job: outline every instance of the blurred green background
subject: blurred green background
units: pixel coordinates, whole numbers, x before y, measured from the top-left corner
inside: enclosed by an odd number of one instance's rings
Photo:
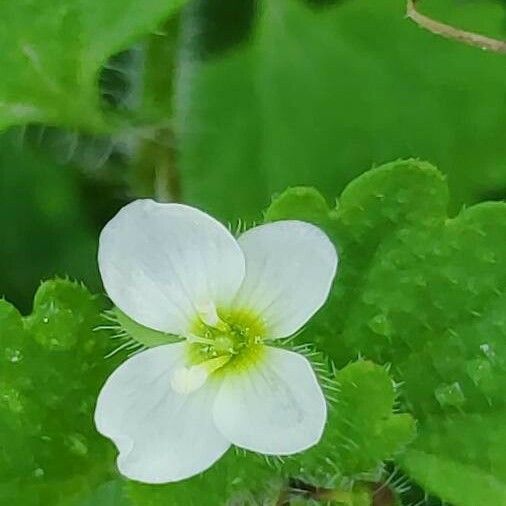
[[[119,118],[107,133],[98,133],[89,128],[63,127],[60,123],[13,126],[0,137],[0,224],[3,234],[0,250],[0,294],[28,313],[34,291],[41,280],[59,274],[84,281],[93,290],[101,290],[95,257],[99,230],[121,205],[137,196],[151,196],[163,200],[180,200],[198,205],[226,221],[255,220],[274,194],[291,185],[313,185],[333,201],[351,179],[370,168],[390,160],[412,156],[431,161],[447,175],[452,197],[452,212],[477,201],[506,198],[506,56],[491,54],[434,36],[405,19],[403,0],[267,0],[261,3],[250,0],[193,0],[177,15],[159,23],[159,29],[136,40],[130,48],[111,57],[100,72],[101,108]],[[425,13],[459,26],[506,39],[506,3],[502,0],[427,0],[420,5]]]

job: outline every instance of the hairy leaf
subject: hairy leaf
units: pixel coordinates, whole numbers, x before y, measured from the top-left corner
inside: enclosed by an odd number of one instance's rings
[[[109,0],[105,2],[93,0],[19,1],[3,0],[0,4],[0,15],[4,22],[4,28],[0,35],[1,54],[0,61],[4,74],[0,84],[0,127],[31,122],[40,122],[56,125],[80,127],[93,131],[101,131],[107,129],[107,122],[101,110],[97,85],[99,69],[111,55],[129,46],[139,37],[153,30],[170,14],[182,4],[184,0],[169,0],[165,2],[150,0],[143,2],[141,10],[137,2],[131,1]]]
[[[55,280],[43,283],[35,295],[33,312],[24,318],[7,302],[0,300],[0,342],[1,350],[0,384],[0,442],[2,450],[0,454],[0,498],[16,497],[25,504],[36,505],[57,504],[60,499],[68,501],[86,492],[90,486],[106,478],[113,469],[111,445],[96,432],[93,422],[94,405],[100,387],[117,362],[103,359],[111,347],[110,340],[102,333],[93,331],[102,322],[101,313],[106,304],[102,297],[91,295],[82,285],[64,280]]]
[[[441,175],[430,164],[414,161],[399,161],[371,171],[356,180],[345,189],[335,209],[324,209],[312,190],[292,189],[275,200],[266,215],[269,220],[292,218],[301,216],[299,201],[303,198],[306,203],[303,216],[326,229],[340,251],[341,265],[330,302],[306,332],[314,337],[324,351],[341,365],[359,354],[380,363],[390,363],[394,379],[402,384],[402,404],[419,420],[422,435],[406,458],[406,467],[415,481],[419,481],[432,492],[457,505],[470,506],[479,497],[487,497],[487,480],[491,480],[490,497],[503,497],[504,465],[495,448],[506,448],[505,431],[482,429],[494,426],[504,419],[506,376],[506,320],[503,313],[506,300],[506,267],[500,259],[506,247],[506,205],[502,203],[483,203],[467,209],[451,219],[447,214],[447,187]],[[449,473],[423,470],[429,464]],[[312,212],[307,209],[310,200],[314,203]],[[462,420],[454,418],[460,412]],[[467,488],[460,488],[464,480]]]

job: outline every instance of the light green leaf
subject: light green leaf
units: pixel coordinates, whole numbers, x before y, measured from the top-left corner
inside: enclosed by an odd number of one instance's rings
[[[90,487],[108,478],[114,468],[112,446],[96,432],[93,422],[93,411],[99,389],[107,377],[117,365],[117,359],[103,360],[113,345],[103,332],[94,330],[103,322],[101,315],[106,303],[102,297],[92,295],[82,285],[64,280],[54,280],[42,284],[35,295],[33,312],[24,318],[7,302],[0,300],[0,385],[0,477],[0,497],[9,497],[21,491],[24,504],[37,505],[58,504],[61,498],[65,505],[87,492]]]
[[[264,221],[269,222],[278,220],[285,216],[289,216],[293,219],[310,222],[316,224],[324,229],[331,223],[332,213],[325,198],[319,192],[313,188],[307,187],[293,187],[284,191],[281,196],[274,197],[268,209],[264,214]]]
[[[276,497],[281,487],[279,476],[276,466],[268,464],[266,460],[259,455],[239,453],[232,449],[208,470],[202,474],[181,482],[155,486],[129,482],[127,486],[128,494],[135,506],[158,506],[162,504],[169,504],[175,506],[201,506],[204,497],[206,506],[221,506],[233,497],[240,498],[243,502],[238,503],[250,506],[256,505],[255,498],[259,500],[267,495]]]
[[[125,481],[119,480],[115,480],[106,483],[100,486],[97,490],[84,500],[79,502],[74,506],[129,506],[130,502],[125,495],[124,486]]]
[[[109,0],[104,2],[97,0],[18,1],[4,0],[0,3],[0,14],[5,26],[0,35],[1,54],[0,63],[3,70],[3,78],[0,83],[0,127],[31,122],[40,122],[56,125],[79,127],[93,131],[102,131],[108,129],[108,121],[102,112],[97,85],[99,70],[108,57],[132,44],[135,40],[153,30],[182,4],[184,0],[169,0],[164,2],[149,0],[142,3],[131,1]]]
[[[418,483],[430,490],[436,490],[442,499],[456,505],[469,506],[506,504],[506,438],[505,413],[501,412],[487,417],[478,414],[456,415],[443,419],[435,417],[428,420],[424,425],[423,430],[415,445],[401,459],[402,466]]]
[[[377,474],[383,461],[391,458],[413,439],[415,432],[415,422],[409,414],[393,414],[394,405],[397,395],[391,379],[385,368],[368,361],[359,361],[350,364],[335,374],[335,390],[327,393],[336,400],[331,406],[326,429],[322,441],[315,447],[292,459],[287,460],[283,473],[295,476],[311,476],[313,484],[318,474],[321,480],[320,485],[328,483],[329,476],[352,477],[369,473],[372,478],[380,478]]]
[[[468,489],[468,497],[486,497],[484,475],[499,483],[504,483],[504,465],[496,459],[483,466],[477,448],[481,448],[486,455],[494,455],[495,447],[506,448],[505,431],[483,431],[490,437],[480,438],[480,427],[491,427],[504,420],[506,377],[506,321],[504,314],[506,299],[506,266],[500,261],[506,248],[506,205],[502,203],[483,203],[467,209],[454,218],[447,216],[447,188],[441,175],[430,165],[415,161],[401,161],[373,170],[357,179],[344,190],[336,209],[322,209],[320,202],[305,212],[306,217],[326,230],[335,242],[341,257],[340,269],[330,301],[306,331],[337,364],[342,364],[360,354],[379,363],[390,363],[393,378],[402,384],[402,403],[419,421],[423,437],[415,443],[414,453],[407,455],[407,469],[433,493],[465,506],[473,502],[462,502],[463,495],[455,495],[464,480]],[[300,208],[296,201],[302,198],[309,202],[299,188],[300,197],[290,190],[276,199],[266,215],[270,220],[291,218],[290,207],[294,209],[293,217],[300,217]],[[422,455],[431,463],[444,448],[434,441],[444,442],[455,454],[441,457],[441,468],[449,469],[448,459],[453,460],[454,471],[440,480],[419,471],[423,466]],[[446,437],[447,427],[454,427],[456,435],[462,434],[464,426],[470,443],[458,443],[459,437]],[[460,412],[467,424],[456,425],[452,418]],[[466,482],[465,468],[471,474]]]

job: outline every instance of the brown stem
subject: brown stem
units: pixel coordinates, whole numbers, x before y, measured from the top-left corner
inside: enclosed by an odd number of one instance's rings
[[[299,479],[290,478],[281,491],[275,506],[289,506],[293,498],[305,498],[326,503],[329,502],[352,506],[357,496],[358,490],[352,491],[333,489],[315,486]],[[377,482],[363,482],[357,487],[370,496],[372,506],[393,506],[396,500],[395,495],[387,483]]]
[[[351,493],[338,491],[315,486],[298,479],[290,478],[286,486],[282,491],[275,506],[289,506],[293,497],[303,497],[322,501],[339,500],[344,497],[348,503]]]
[[[506,54],[506,42],[479,34],[462,30],[430,18],[417,11],[416,5],[420,0],[407,0],[407,7],[406,16],[423,28],[437,35],[475,47],[494,52]]]

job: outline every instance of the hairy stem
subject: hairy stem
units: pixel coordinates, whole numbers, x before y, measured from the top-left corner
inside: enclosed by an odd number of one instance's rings
[[[160,202],[181,202],[181,188],[180,175],[177,164],[177,145],[172,125],[173,121],[174,79],[176,72],[179,29],[179,17],[169,19],[157,32],[150,35],[145,45],[143,72],[142,103],[142,115],[152,122],[153,127],[146,129],[144,138],[140,139],[137,155],[131,168],[130,184],[136,196],[147,197],[153,197]]]

